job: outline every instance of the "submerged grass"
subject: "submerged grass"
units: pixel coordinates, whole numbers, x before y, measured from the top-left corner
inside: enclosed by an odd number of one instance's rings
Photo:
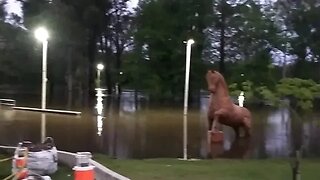
[[[136,160],[119,160],[108,158],[103,155],[95,155],[95,159],[107,167],[117,172],[134,180],[210,180],[214,179],[221,180],[277,180],[292,179],[291,167],[288,160],[275,160],[271,159],[263,160],[236,160],[220,159],[210,160],[188,161],[183,161],[175,159],[158,159]],[[303,160],[301,166],[301,173],[302,179],[309,180],[320,180],[320,160]]]

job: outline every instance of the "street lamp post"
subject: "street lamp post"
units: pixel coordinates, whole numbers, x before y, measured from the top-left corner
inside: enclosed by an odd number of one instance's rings
[[[186,160],[187,160],[187,119],[188,103],[189,85],[190,64],[191,54],[191,45],[194,44],[194,40],[193,39],[189,39],[187,42],[186,51],[186,64],[185,79],[185,83],[184,98],[184,102],[183,121],[183,159]]]
[[[101,79],[100,75],[101,77],[101,72],[104,68],[104,65],[100,63],[97,65],[97,74],[98,88],[100,88],[101,84],[101,80],[100,77]]]
[[[42,42],[43,47],[42,52],[42,94],[41,107],[42,109],[46,109],[46,96],[47,78],[47,56],[48,40],[49,36],[48,33],[46,29],[42,27],[36,29],[35,33],[35,37],[41,42]]]
[[[41,105],[41,109],[46,109],[46,97],[47,79],[47,56],[48,40],[49,36],[47,31],[45,28],[41,27],[35,30],[35,36],[41,43],[42,41],[42,92]],[[44,142],[44,140],[46,136],[46,116],[43,112],[41,115],[41,142]]]

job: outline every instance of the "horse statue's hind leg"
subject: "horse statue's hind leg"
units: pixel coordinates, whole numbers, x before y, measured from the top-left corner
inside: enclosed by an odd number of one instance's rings
[[[234,126],[232,127],[235,133],[236,138],[239,138],[240,136],[240,128],[238,126]]]
[[[245,117],[244,119],[244,123],[245,137],[250,137],[251,135],[251,118],[249,118]]]
[[[208,131],[211,131],[212,130],[214,118],[209,116],[208,117]]]

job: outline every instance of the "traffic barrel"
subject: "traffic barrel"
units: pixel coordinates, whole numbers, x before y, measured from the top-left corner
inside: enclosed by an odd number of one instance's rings
[[[90,163],[90,158],[91,160],[92,156],[90,152],[78,152],[76,155],[76,166],[73,168],[74,172],[74,180],[93,180],[95,179],[94,170],[94,165],[93,167]]]

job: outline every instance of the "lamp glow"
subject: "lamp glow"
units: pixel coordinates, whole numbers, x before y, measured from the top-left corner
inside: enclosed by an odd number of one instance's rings
[[[186,43],[191,45],[195,43],[196,42],[192,39],[190,39],[187,41],[188,42]]]
[[[104,69],[104,65],[102,64],[98,64],[97,67],[97,69],[101,71],[102,70]]]
[[[48,32],[45,28],[41,27],[39,29],[38,27],[35,31],[35,35],[36,39],[37,39],[42,42],[47,41],[49,37],[49,33]]]
[[[101,77],[101,72],[104,68],[104,65],[101,63],[97,64],[97,68],[96,66],[97,70],[97,85],[99,89],[101,86],[101,79],[100,75]]]

